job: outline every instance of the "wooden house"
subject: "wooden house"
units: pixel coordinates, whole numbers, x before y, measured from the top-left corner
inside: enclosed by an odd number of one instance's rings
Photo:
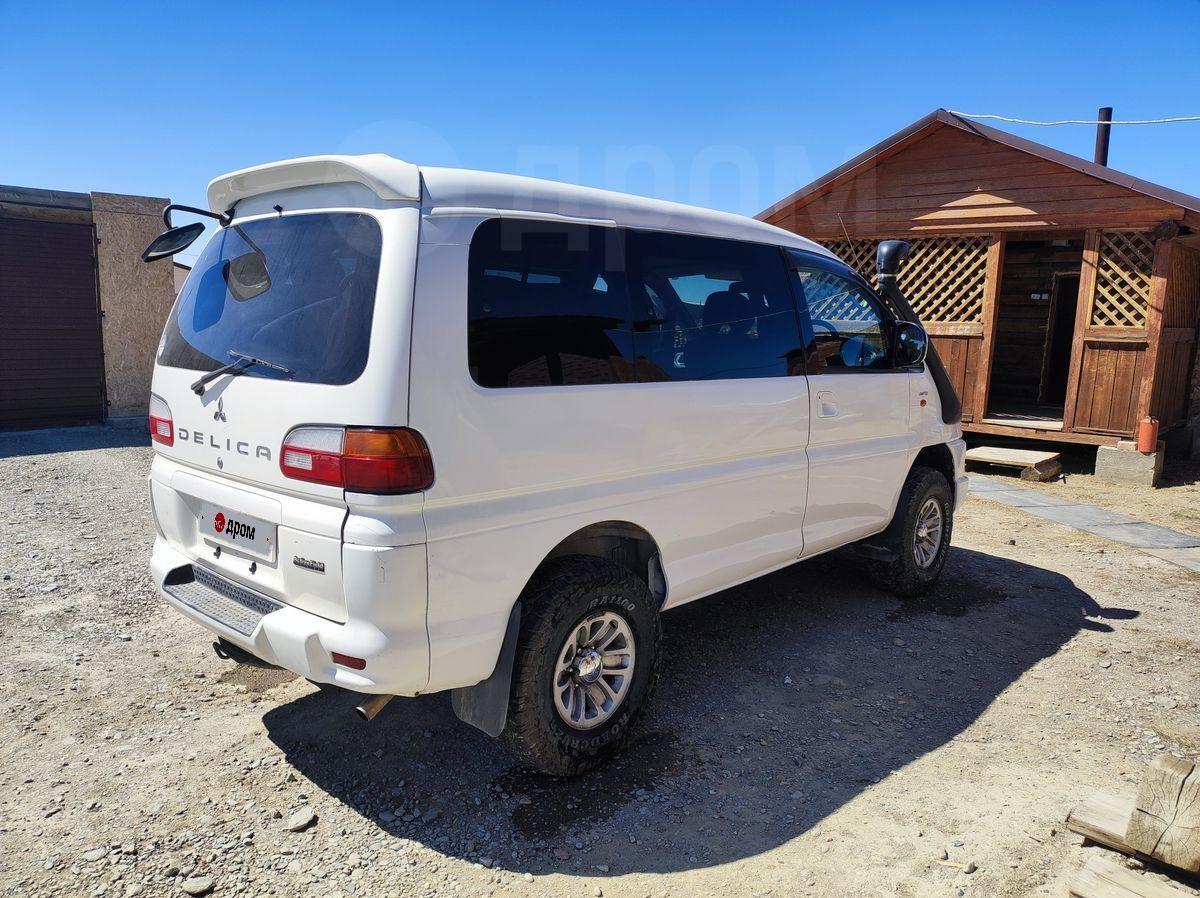
[[[1195,413],[1197,328],[1200,323],[1200,200],[939,109],[764,211],[758,218],[822,242],[869,278],[874,276],[874,250],[880,239],[900,238],[911,242],[910,258],[901,271],[901,284],[923,320],[962,398],[964,431],[1103,445],[1132,437],[1143,416],[1156,416],[1164,433],[1185,427]]]

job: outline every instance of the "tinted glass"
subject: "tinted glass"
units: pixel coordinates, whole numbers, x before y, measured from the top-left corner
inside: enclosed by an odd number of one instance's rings
[[[779,248],[718,239],[631,231],[628,246],[638,374],[640,380],[704,380],[784,376],[803,373],[799,328]]]
[[[356,213],[320,213],[266,218],[221,229],[209,242],[189,276],[168,319],[158,357],[159,364],[208,372],[233,361],[230,350],[257,357],[291,370],[292,374],[261,366],[246,368],[244,375],[330,384],[348,384],[364,370],[367,358],[380,256],[380,229],[372,217]]]
[[[633,381],[628,295],[625,287],[622,232],[612,228],[496,219],[481,224],[472,240],[469,262],[468,323],[469,365],[473,379],[484,387],[515,387],[617,383]]]
[[[885,322],[890,320],[870,291],[853,277],[818,264],[806,264],[802,260],[794,271],[797,282],[797,295],[802,298],[807,310],[813,333],[808,373],[818,374],[828,371],[852,369],[878,369],[890,367],[888,329]]]

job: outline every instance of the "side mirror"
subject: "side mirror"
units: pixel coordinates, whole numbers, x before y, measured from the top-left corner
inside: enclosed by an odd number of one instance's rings
[[[898,321],[896,325],[894,336],[893,354],[894,362],[897,367],[918,367],[924,364],[928,351],[928,337],[924,328],[918,324],[906,321]]]
[[[154,238],[142,253],[141,258],[143,262],[150,262],[171,256],[190,246],[205,230],[204,224],[200,222],[194,222],[186,225],[170,228]]]

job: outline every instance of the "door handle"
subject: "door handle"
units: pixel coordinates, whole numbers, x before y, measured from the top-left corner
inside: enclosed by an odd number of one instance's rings
[[[838,413],[837,403],[834,395],[832,391],[818,391],[816,395],[818,407],[818,417],[835,417]]]

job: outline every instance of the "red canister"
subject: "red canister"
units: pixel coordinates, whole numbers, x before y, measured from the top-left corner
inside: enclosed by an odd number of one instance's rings
[[[1137,451],[1144,453],[1153,453],[1157,447],[1159,423],[1155,417],[1147,416],[1140,422],[1137,433]]]

